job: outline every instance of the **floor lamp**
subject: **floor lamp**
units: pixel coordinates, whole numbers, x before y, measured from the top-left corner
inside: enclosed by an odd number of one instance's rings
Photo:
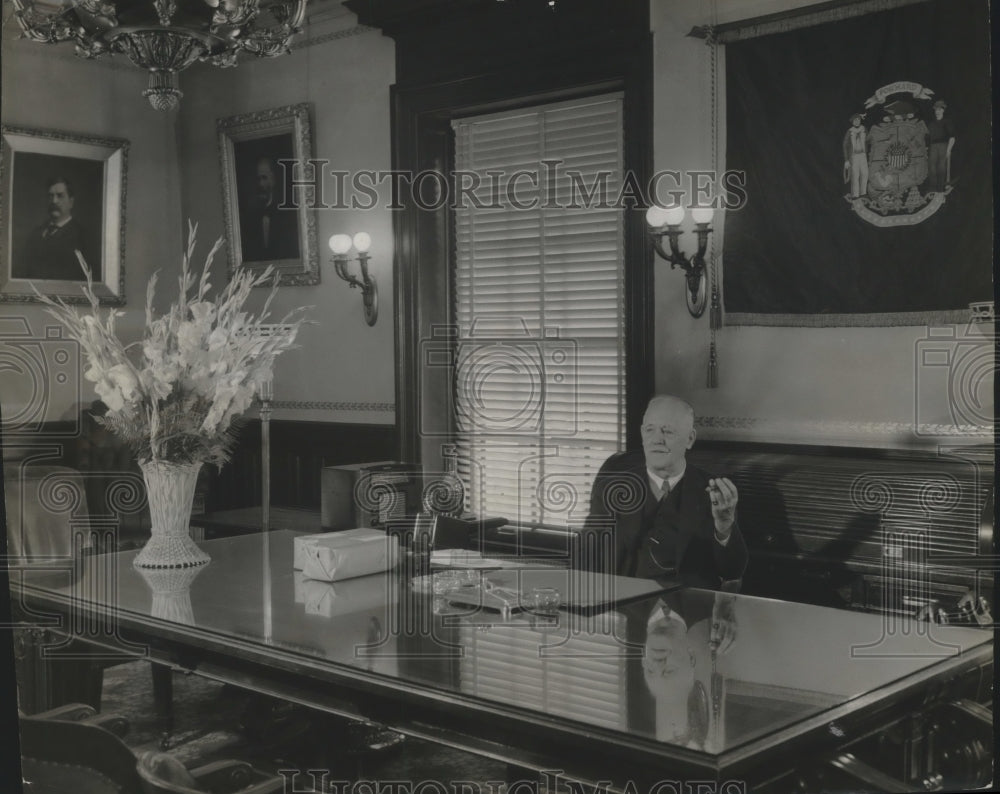
[[[270,528],[270,418],[272,411],[273,389],[273,376],[262,383],[259,392],[260,406],[259,411],[261,422],[262,487],[261,521],[262,531],[266,533]]]
[[[271,643],[273,630],[269,537],[270,525],[270,418],[272,410],[273,388],[273,374],[261,385],[259,395],[260,400],[262,473],[262,492],[261,515],[262,543],[262,564],[263,568],[262,591],[265,642]]]
[[[270,552],[269,542],[271,485],[270,468],[270,417],[272,412],[273,392],[273,372],[260,386],[258,394],[260,405],[259,411],[261,422],[261,456],[262,484],[261,515],[262,547],[262,593],[264,624],[264,637],[266,642],[271,642],[273,629],[271,587]],[[284,324],[262,324],[256,329],[260,337],[268,337],[278,334],[291,332],[292,326]]]

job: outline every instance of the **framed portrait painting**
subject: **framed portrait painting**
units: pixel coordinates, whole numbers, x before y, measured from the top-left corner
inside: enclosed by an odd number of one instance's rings
[[[315,214],[311,208],[312,188],[294,188],[294,182],[307,180],[303,168],[312,157],[308,104],[299,104],[219,119],[217,123],[221,162],[225,216],[230,274],[242,267],[260,270],[273,266],[282,284],[310,285],[319,283]]]
[[[99,301],[107,306],[124,304],[124,228],[128,140],[100,138],[63,132],[3,126],[0,159],[0,301],[37,301],[35,291],[70,302],[87,302],[80,287],[86,283],[88,269]]]

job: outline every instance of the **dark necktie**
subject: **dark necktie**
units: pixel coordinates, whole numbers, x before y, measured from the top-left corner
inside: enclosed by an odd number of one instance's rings
[[[658,488],[654,482],[653,487],[654,495],[658,496],[657,501],[661,503],[669,496],[671,489],[668,480],[664,479],[661,486]]]

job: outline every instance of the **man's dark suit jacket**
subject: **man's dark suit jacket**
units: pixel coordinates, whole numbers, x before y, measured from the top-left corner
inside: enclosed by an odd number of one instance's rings
[[[63,225],[46,235],[50,224],[44,224],[32,230],[25,243],[20,255],[15,258],[12,275],[16,278],[24,278],[83,281],[85,276],[75,252],[80,249],[95,279],[101,279],[101,264],[81,224],[73,217]]]
[[[243,260],[256,262],[299,258],[300,254],[298,237],[297,214],[293,209],[280,210],[273,204],[269,207],[252,210],[246,214],[245,220],[241,222],[241,240]],[[270,217],[268,238],[266,246],[263,233],[263,217]]]
[[[589,535],[591,552],[577,553],[576,564],[622,575],[657,578],[658,573],[648,553],[649,537],[655,534],[648,519],[644,523],[644,507],[653,499],[644,454],[641,450],[614,454],[601,467],[591,492],[590,512],[581,542]],[[708,487],[708,474],[689,463],[682,478],[675,488],[675,498],[661,509],[668,510],[665,525],[658,530],[676,532],[677,578],[685,585],[715,589],[742,577],[748,560],[748,552],[739,527],[735,524],[725,547],[716,540]],[[606,560],[608,547],[594,559],[596,533],[614,523],[614,560]]]

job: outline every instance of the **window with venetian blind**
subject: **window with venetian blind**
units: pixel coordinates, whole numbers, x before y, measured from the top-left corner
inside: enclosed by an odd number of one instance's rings
[[[603,460],[624,445],[625,378],[624,340],[623,213],[616,200],[623,180],[622,96],[618,93],[454,121],[457,181],[480,185],[455,209],[456,257],[453,295],[458,337],[454,390],[458,471],[466,487],[468,508],[480,514],[499,515],[521,525],[579,526],[587,514],[591,484]]]

